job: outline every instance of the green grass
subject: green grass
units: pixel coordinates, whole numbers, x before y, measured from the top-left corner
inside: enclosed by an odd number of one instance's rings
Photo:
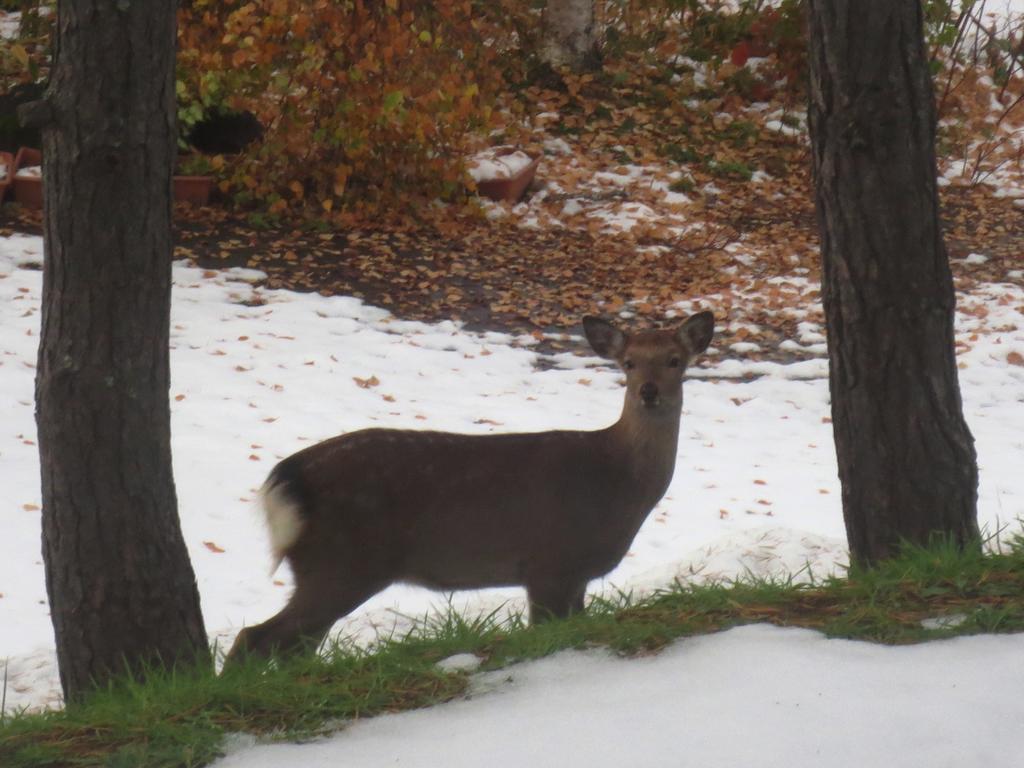
[[[322,657],[303,658],[273,667],[243,666],[220,678],[208,673],[153,672],[145,683],[124,682],[96,693],[83,703],[65,710],[33,714],[6,712],[0,730],[0,765],[9,768],[48,766],[201,766],[218,757],[225,734],[244,731],[265,738],[303,738],[329,730],[342,720],[431,705],[457,697],[466,689],[467,675],[440,671],[435,662],[456,653],[471,652],[482,658],[485,668],[493,669],[569,648],[606,647],[625,655],[655,652],[676,639],[756,622],[816,629],[828,635],[886,643],[908,643],[971,633],[1024,631],[1024,540],[1017,536],[997,554],[982,555],[981,549],[960,552],[954,546],[906,547],[899,557],[876,568],[808,584],[787,580],[744,580],[734,583],[696,586],[675,584],[641,600],[624,595],[592,601],[585,614],[528,629],[521,615],[500,620],[495,614],[468,621],[451,610],[424,620],[407,636],[382,638],[369,650],[343,642],[330,647]],[[955,620],[929,629],[921,621],[945,615]]]

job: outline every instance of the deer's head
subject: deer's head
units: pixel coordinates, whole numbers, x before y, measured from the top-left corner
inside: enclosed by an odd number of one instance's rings
[[[691,316],[673,330],[646,330],[628,334],[607,321],[591,316],[583,318],[585,335],[592,348],[598,355],[616,362],[626,374],[626,410],[653,415],[677,416],[682,406],[682,383],[685,370],[691,359],[706,349],[713,335],[714,321],[712,313],[706,311]]]

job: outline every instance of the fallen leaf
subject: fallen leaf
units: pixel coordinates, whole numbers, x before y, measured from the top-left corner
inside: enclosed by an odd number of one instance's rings
[[[221,553],[225,552],[225,550],[212,541],[204,541],[203,544],[208,550],[214,553]]]
[[[365,379],[358,377],[352,377],[354,382],[361,388],[368,389],[368,388],[377,386],[380,384],[380,380],[374,375],[369,378]]]

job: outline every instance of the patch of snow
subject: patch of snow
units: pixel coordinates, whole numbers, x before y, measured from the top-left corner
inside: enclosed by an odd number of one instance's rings
[[[0,39],[13,40],[18,36],[21,22],[21,11],[6,11],[0,10]]]
[[[484,151],[475,155],[470,159],[467,170],[470,176],[477,182],[498,179],[505,179],[514,176],[532,163],[533,159],[524,152],[517,150],[511,151],[507,148],[498,148]]]
[[[752,352],[757,352],[761,350],[760,345],[752,342],[736,342],[730,345],[730,349],[735,352],[741,354],[746,354]]]
[[[555,765],[618,768],[625,766],[828,766],[832,768],[953,766],[1014,767],[1024,749],[1018,700],[1024,683],[1024,634],[962,637],[916,645],[890,646],[828,638],[811,630],[754,625],[681,640],[657,654],[627,660],[603,650],[567,651],[536,661],[474,676],[468,698],[435,707],[356,721],[334,736],[300,745],[275,743],[240,749],[236,745],[214,768],[278,768],[285,765],[371,767],[396,764],[409,768],[474,768],[484,762],[494,768],[519,768],[524,765]]]
[[[544,151],[549,154],[556,155],[569,155],[573,154],[573,148],[563,138],[559,137],[545,139],[543,143]]]
[[[482,662],[482,658],[470,653],[460,653],[448,657],[437,662],[436,666],[441,670],[447,672],[472,672],[477,670],[480,666]]]
[[[584,210],[583,206],[578,199],[573,198],[566,201],[561,211],[561,216],[572,216],[577,214]]]
[[[921,619],[920,624],[923,628],[931,630],[940,630],[956,628],[964,623],[969,618],[966,614],[959,613]]]

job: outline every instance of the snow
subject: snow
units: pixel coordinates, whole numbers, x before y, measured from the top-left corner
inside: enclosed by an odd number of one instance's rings
[[[42,173],[41,170],[41,166],[24,166],[26,167],[19,168],[15,176],[17,178],[41,178]]]
[[[767,768],[801,766],[919,768],[938,766],[1002,768],[1018,765],[1024,744],[1019,693],[1024,685],[1024,635],[959,638],[913,646],[889,647],[832,639],[808,630],[750,626],[679,642],[654,657],[619,659],[604,651],[564,652],[540,661],[474,677],[472,698],[420,711],[382,716],[352,724],[332,737],[301,745],[272,744],[238,749],[216,763],[216,768],[255,768],[401,765],[407,768],[550,765],[620,768],[624,766],[757,766]]]
[[[17,38],[21,20],[21,12],[7,11],[0,10],[0,40],[11,40]]]
[[[498,148],[479,153],[471,158],[469,165],[468,172],[475,182],[497,179],[504,179],[513,177],[533,162],[533,158],[521,151],[509,151],[509,148]]]

